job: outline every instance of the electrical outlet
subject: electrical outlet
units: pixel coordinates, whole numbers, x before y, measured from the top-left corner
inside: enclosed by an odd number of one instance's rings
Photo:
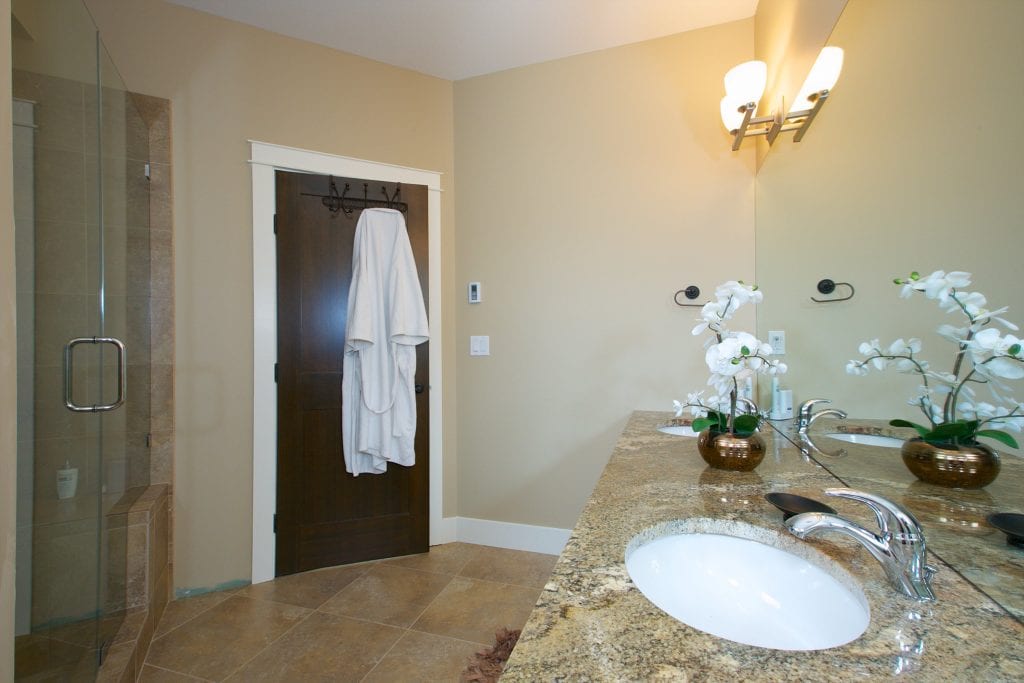
[[[768,343],[772,348],[774,355],[783,355],[786,353],[785,346],[785,331],[768,331]]]

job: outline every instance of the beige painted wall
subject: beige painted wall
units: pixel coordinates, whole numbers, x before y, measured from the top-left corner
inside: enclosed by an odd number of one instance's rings
[[[128,89],[172,100],[176,321],[174,575],[176,588],[201,588],[250,577],[251,554],[252,308],[251,189],[247,139],[444,172],[442,257],[449,265],[453,260],[452,125],[452,84],[154,0],[86,0]],[[455,471],[454,349],[446,357],[446,475]],[[446,514],[454,514],[454,485],[446,491]],[[444,292],[452,292],[451,271],[441,279]]]
[[[764,96],[759,107],[758,115],[765,116],[780,110],[787,111],[795,98],[848,0],[759,0],[755,17],[754,48],[756,58],[768,64],[768,79]],[[762,165],[770,147],[764,137],[757,137],[758,166]],[[784,144],[790,134],[786,134],[777,144]]]
[[[460,458],[459,507],[460,516],[557,527],[572,527],[632,409],[670,409],[671,401],[706,384],[702,340],[689,335],[697,310],[676,307],[672,293],[694,283],[708,295],[725,279],[751,279],[753,264],[753,149],[733,153],[716,111],[726,69],[753,56],[753,19],[462,81],[455,83],[456,168],[458,173],[456,289]],[[490,335],[490,357],[468,357],[469,335]],[[470,306],[462,293],[469,281],[481,281],[484,302]]]
[[[890,279],[913,271],[966,270],[975,273],[975,289],[986,294],[992,306],[1011,305],[1010,319],[1024,325],[1018,274],[1023,247],[1024,203],[1020,170],[1024,133],[1009,121],[1024,104],[1024,42],[1024,4],[1015,0],[850,0],[829,41],[847,50],[844,71],[825,108],[802,143],[776,145],[757,176],[757,279],[781,295],[768,300],[759,313],[759,330],[782,329],[788,331],[789,377],[797,401],[814,396],[830,397],[853,416],[919,418],[920,414],[904,404],[919,384],[914,378],[888,372],[857,379],[844,374],[845,361],[857,355],[858,343],[878,336],[884,343],[915,336],[924,340],[924,356],[939,370],[952,368],[952,345],[933,334],[939,322],[960,322],[923,297],[902,301]],[[853,301],[823,305],[810,302],[817,281],[824,277],[853,283],[858,291]]]
[[[0,607],[0,680],[14,680],[14,616],[16,488],[16,414],[15,282],[14,253],[12,124],[10,96],[0,100],[0,180]],[[11,61],[10,0],[0,0],[0,92],[11,93]]]

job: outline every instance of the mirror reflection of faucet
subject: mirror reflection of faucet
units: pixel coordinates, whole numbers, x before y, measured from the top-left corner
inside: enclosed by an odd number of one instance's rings
[[[815,405],[822,403],[828,404],[832,402],[828,399],[819,399],[809,399],[800,404],[796,424],[798,434],[807,434],[810,427],[818,418],[828,416],[843,419],[847,419],[847,413],[841,410],[829,408],[813,413]]]

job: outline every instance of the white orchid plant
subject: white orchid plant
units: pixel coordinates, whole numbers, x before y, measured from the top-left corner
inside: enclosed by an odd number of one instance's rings
[[[692,330],[694,337],[709,330],[713,335],[706,343],[705,361],[711,373],[707,383],[715,393],[706,399],[703,391],[688,394],[687,402],[674,401],[677,418],[688,408],[696,419],[692,423],[693,430],[700,431],[710,428],[714,431],[746,437],[756,431],[759,421],[758,416],[749,414],[737,415],[738,385],[754,374],[781,374],[787,371],[786,365],[771,357],[773,348],[749,333],[728,330],[726,324],[744,304],[762,302],[763,295],[756,285],[748,285],[740,281],[729,281],[716,288],[715,299],[702,306],[699,322]]]
[[[864,359],[848,361],[846,372],[859,376],[867,375],[871,369],[882,370],[893,367],[899,372],[918,375],[922,382],[918,394],[908,400],[908,404],[919,408],[929,423],[924,425],[900,419],[891,420],[890,425],[914,428],[923,440],[935,444],[968,445],[977,443],[977,438],[990,438],[1015,448],[1018,442],[1006,430],[1020,432],[1024,422],[1024,406],[1008,395],[1009,387],[1005,380],[1024,378],[1024,357],[1021,340],[992,326],[995,322],[1013,332],[1019,327],[999,316],[1007,311],[1006,307],[990,310],[982,293],[965,291],[971,283],[971,274],[959,271],[947,272],[939,270],[925,277],[913,271],[908,278],[895,278],[894,283],[902,286],[900,298],[908,298],[921,291],[927,299],[935,300],[944,312],[962,314],[966,319],[965,326],[941,325],[937,331],[940,336],[954,343],[956,348],[951,372],[934,371],[920,355],[922,347],[920,339],[897,340],[885,347],[876,339],[860,344],[859,351]],[[978,401],[975,388],[988,387],[994,402]]]

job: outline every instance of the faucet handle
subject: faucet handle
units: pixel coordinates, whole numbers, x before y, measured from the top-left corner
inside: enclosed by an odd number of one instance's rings
[[[894,502],[876,495],[847,488],[832,488],[825,490],[826,495],[854,500],[866,504],[874,512],[880,529],[883,535],[891,533],[890,526],[895,526],[896,541],[916,541],[924,544],[924,536],[920,524],[908,510]]]
[[[813,406],[820,403],[831,403],[830,399],[817,398],[813,399],[807,399],[801,403],[798,409],[798,415],[805,417],[809,417],[813,409]]]

